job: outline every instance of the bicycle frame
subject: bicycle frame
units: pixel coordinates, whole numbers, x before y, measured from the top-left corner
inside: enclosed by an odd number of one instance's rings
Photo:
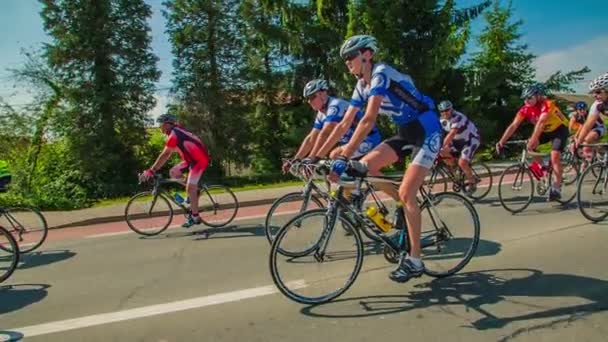
[[[186,215],[190,212],[189,206],[182,204],[187,202],[178,203],[170,192],[164,188],[165,185],[170,184],[177,184],[182,186],[186,189],[187,185],[184,181],[176,179],[165,179],[159,176],[158,175],[155,179],[154,185],[152,191],[154,198],[150,207],[150,214],[156,203],[157,198],[162,194],[178,207],[182,209]],[[204,192],[208,197],[213,206],[214,214],[216,214],[218,205],[214,199],[210,194],[207,185],[203,183],[198,183],[198,193],[200,198],[201,192]]]
[[[3,227],[8,231],[13,231],[18,232],[19,242],[23,241],[23,239],[22,235],[26,232],[25,229],[22,224],[15,220],[5,208],[1,207],[0,208],[0,216],[5,216],[11,227]],[[11,229],[8,228],[13,228]]]
[[[396,242],[385,234],[369,217],[355,207],[343,196],[344,186],[339,184],[337,191],[332,194],[330,204],[327,209],[327,216],[329,220],[326,224],[319,240],[320,244],[317,244],[314,256],[317,261],[322,261],[325,255],[325,250],[334,231],[337,220],[343,213],[350,213],[353,217],[360,225],[353,224],[354,229],[369,229],[382,240],[382,242],[396,253],[400,253],[404,250],[409,250],[409,243],[410,239],[406,220],[403,220],[404,224],[401,235],[398,242]],[[436,245],[443,240],[444,234],[452,235],[444,223],[439,227],[434,215],[432,213],[431,218],[437,232],[421,242],[421,248],[424,248]],[[389,182],[396,185],[396,182],[378,177],[367,177],[365,180],[359,178],[355,179],[355,190],[351,195],[361,197],[361,185],[364,183],[371,187],[374,199],[378,205],[385,208],[384,204],[380,201],[369,183]],[[428,210],[433,210],[435,215],[438,215],[431,201],[432,195],[428,193],[421,186],[420,191],[424,203],[430,203]],[[344,216],[346,220],[350,220],[348,216]],[[356,202],[351,198],[352,203],[357,203]],[[403,246],[404,242],[408,244]]]

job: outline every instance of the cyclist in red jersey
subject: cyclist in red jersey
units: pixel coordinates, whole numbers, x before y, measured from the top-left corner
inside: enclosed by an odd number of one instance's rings
[[[177,124],[175,116],[168,114],[163,114],[156,120],[160,124],[161,131],[169,137],[163,150],[153,165],[142,173],[142,178],[146,180],[152,177],[156,171],[162,168],[173,152],[178,152],[183,162],[181,162],[170,169],[170,177],[178,179],[182,177],[184,172],[188,171],[187,190],[191,205],[191,212],[186,222],[181,226],[187,228],[202,222],[199,213],[198,204],[199,200],[198,195],[198,183],[210,160],[208,151],[206,147],[198,137]]]
[[[554,101],[548,100],[544,95],[544,90],[542,86],[538,84],[534,84],[524,89],[521,96],[524,100],[524,106],[521,107],[513,121],[505,131],[502,137],[496,145],[496,150],[499,152],[503,148],[505,144],[523,122],[527,120],[535,126],[532,136],[528,139],[527,150],[534,151],[540,143],[551,142],[552,147],[551,156],[551,161],[555,177],[554,183],[549,192],[549,200],[556,200],[561,198],[561,188],[563,167],[560,161],[562,152],[565,148],[569,133],[567,120],[556,105]],[[534,159],[539,163],[542,163],[542,159],[539,157]]]

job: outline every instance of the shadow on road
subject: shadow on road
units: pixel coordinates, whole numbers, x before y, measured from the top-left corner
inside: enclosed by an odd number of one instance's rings
[[[186,237],[195,237],[194,240],[221,239],[235,238],[257,236],[265,236],[264,226],[260,224],[256,225],[230,225],[217,228],[207,227],[203,225],[188,229],[182,228],[177,231],[172,231],[168,233],[161,234],[154,236],[140,236],[139,238],[144,240],[153,239],[181,238]],[[219,236],[215,234],[228,234]]]
[[[215,228],[209,228],[205,230],[209,235],[209,239],[225,239],[256,236],[260,237],[265,237],[264,225],[260,224],[254,225],[230,225],[225,227]],[[203,236],[198,238],[194,240],[202,240],[207,239]],[[215,236],[215,234],[226,234],[228,235]]]
[[[8,331],[0,330],[0,341],[8,341],[6,342],[20,341],[24,338],[23,334],[18,332],[12,331]]]
[[[571,322],[597,312],[608,310],[608,281],[594,278],[565,274],[546,274],[536,269],[499,269],[465,273],[416,285],[407,295],[384,295],[339,299],[323,305],[308,306],[301,309],[302,314],[313,317],[334,318],[350,318],[380,316],[436,306],[441,307],[442,311],[462,320],[462,316],[452,313],[451,306],[464,306],[467,311],[474,311],[484,317],[471,322],[464,320],[472,329],[483,330],[501,328],[513,322],[537,319],[554,319],[551,321],[517,330],[502,340],[507,340],[526,331],[547,328],[562,322]],[[584,300],[588,303],[568,306],[552,307],[533,304],[534,300],[542,297],[575,297]],[[492,307],[506,301],[511,305],[521,306],[516,312],[527,312],[521,315],[503,316],[492,313]],[[515,301],[509,297],[528,297],[528,302]],[[497,311],[504,312],[504,307],[496,307]]]
[[[0,286],[0,315],[21,309],[27,306],[40,301],[48,295],[47,289],[51,286],[47,284],[16,284],[14,285],[10,285]],[[0,336],[2,336],[3,331],[0,331]]]
[[[480,239],[476,250],[475,257],[492,256],[499,254],[502,249],[500,243],[489,240]],[[447,243],[442,251],[442,255],[453,256],[459,255],[458,253],[464,250],[464,247],[471,245],[470,239],[460,238],[454,238]],[[380,242],[370,241],[364,241],[364,255],[382,255],[384,250],[384,244]],[[436,255],[435,259],[437,259]]]
[[[50,250],[46,251],[41,251],[24,254],[20,256],[19,269],[27,269],[58,262],[74,257],[76,253],[69,250]]]

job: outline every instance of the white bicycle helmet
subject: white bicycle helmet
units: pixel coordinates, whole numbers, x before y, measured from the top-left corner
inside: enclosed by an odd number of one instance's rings
[[[606,73],[602,75],[593,80],[589,85],[589,91],[592,92],[603,89],[608,90],[608,73]]]

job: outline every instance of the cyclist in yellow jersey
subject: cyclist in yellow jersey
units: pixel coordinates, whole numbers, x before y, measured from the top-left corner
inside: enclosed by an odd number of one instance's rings
[[[541,85],[535,84],[523,90],[522,94],[525,104],[521,107],[516,116],[496,146],[497,151],[500,151],[508,140],[515,132],[523,121],[527,120],[535,126],[532,136],[528,140],[528,150],[534,151],[540,143],[545,143],[550,141],[552,146],[551,157],[551,162],[555,175],[555,181],[549,193],[549,200],[555,200],[561,198],[561,188],[563,168],[560,161],[562,152],[566,145],[569,133],[568,128],[568,121],[553,101],[546,99]]]

